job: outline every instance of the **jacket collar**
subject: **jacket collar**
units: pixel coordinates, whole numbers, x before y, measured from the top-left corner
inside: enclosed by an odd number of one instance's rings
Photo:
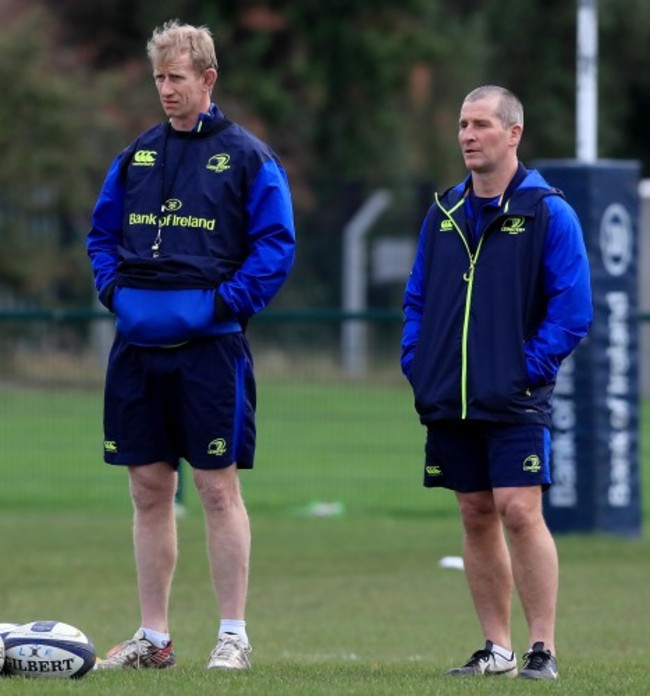
[[[529,173],[525,166],[519,161],[516,172],[499,200],[499,205],[502,205],[510,199],[523,182]],[[459,192],[464,198],[470,194],[472,186],[472,179],[470,173],[458,188],[461,190]]]
[[[194,127],[191,131],[175,131],[170,125],[171,122],[167,121],[167,126],[175,138],[201,137],[209,134],[216,129],[222,127],[226,120],[223,113],[216,104],[211,103],[208,111],[200,113]]]

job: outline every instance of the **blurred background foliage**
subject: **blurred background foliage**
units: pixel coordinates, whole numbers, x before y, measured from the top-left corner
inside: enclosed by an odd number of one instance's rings
[[[478,84],[498,83],[515,90],[526,107],[526,133],[520,153],[523,160],[575,156],[575,99],[576,5],[565,0],[245,0],[107,0],[99,4],[80,0],[0,0],[0,76],[4,88],[0,108],[0,234],[5,252],[0,257],[0,290],[40,304],[90,305],[93,293],[83,244],[93,204],[110,161],[140,131],[162,118],[144,49],[153,28],[170,18],[209,26],[215,35],[220,66],[216,99],[227,114],[269,142],[281,156],[291,179],[302,247],[303,281],[286,301],[295,304],[334,304],[341,228],[367,191],[382,185],[399,192],[410,213],[388,221],[398,234],[416,235],[430,187],[444,188],[464,175],[456,141],[456,124],[461,98]],[[650,176],[650,52],[650,3],[646,0],[599,0],[599,157],[640,160],[644,176]]]

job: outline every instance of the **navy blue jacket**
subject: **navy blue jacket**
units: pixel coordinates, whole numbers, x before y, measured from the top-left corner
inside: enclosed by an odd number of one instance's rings
[[[560,363],[587,333],[592,320],[592,309],[589,268],[581,227],[576,215],[558,190],[551,188],[538,172],[520,167],[502,198],[484,209],[476,238],[470,236],[467,217],[471,177],[437,197],[423,222],[414,266],[405,288],[401,365],[413,388],[416,408],[423,423],[441,419],[479,419],[493,421],[551,424],[551,395]]]
[[[149,129],[119,155],[110,168],[95,207],[87,244],[100,300],[116,314],[116,328],[128,342],[145,346],[173,345],[195,338],[239,331],[243,322],[266,306],[286,279],[294,260],[295,236],[290,190],[284,169],[272,150],[241,127],[225,119],[215,104],[207,114],[201,114],[192,132],[177,132],[166,122]],[[154,253],[159,230],[159,249]]]

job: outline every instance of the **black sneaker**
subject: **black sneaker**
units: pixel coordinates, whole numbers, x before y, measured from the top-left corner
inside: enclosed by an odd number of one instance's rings
[[[558,678],[558,669],[556,659],[549,650],[544,650],[544,642],[535,642],[530,651],[524,654],[524,665],[522,670],[519,674],[520,678],[542,680],[554,680]]]
[[[509,657],[493,651],[493,642],[486,640],[485,647],[477,651],[473,654],[465,665],[450,670],[446,673],[451,676],[498,676],[515,677],[517,674],[517,660],[514,651]]]

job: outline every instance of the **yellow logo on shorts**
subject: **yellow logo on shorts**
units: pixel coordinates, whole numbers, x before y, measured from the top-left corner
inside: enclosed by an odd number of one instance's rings
[[[425,468],[426,474],[430,476],[441,476],[443,472],[442,471],[441,467],[437,465],[427,465]]]
[[[227,447],[225,439],[221,438],[216,438],[209,443],[207,451],[208,455],[222,456],[227,452]]]
[[[116,453],[117,451],[117,443],[114,441],[110,441],[106,440],[105,442],[104,440],[104,448],[105,452],[110,453]]]
[[[538,473],[541,469],[541,463],[539,457],[536,455],[530,455],[523,461],[523,471],[533,473]]]

